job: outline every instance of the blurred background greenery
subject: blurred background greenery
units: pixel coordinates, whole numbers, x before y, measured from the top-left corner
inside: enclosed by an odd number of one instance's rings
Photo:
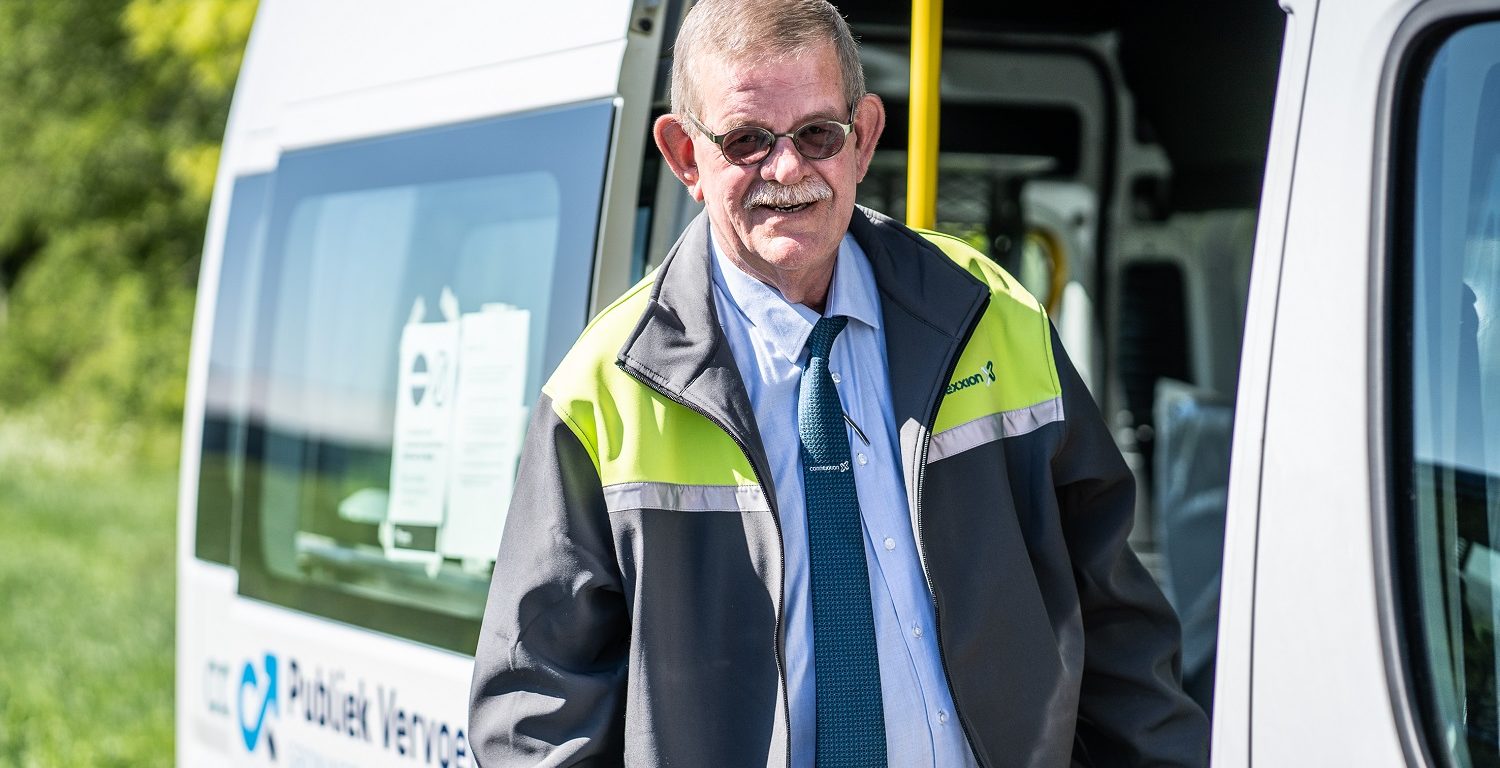
[[[176,465],[198,265],[221,139],[236,74],[254,15],[256,0],[0,0],[0,602],[0,766],[171,764],[172,759],[173,607]]]

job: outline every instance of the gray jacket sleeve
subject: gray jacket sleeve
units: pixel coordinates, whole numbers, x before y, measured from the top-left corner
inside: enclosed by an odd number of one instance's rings
[[[1077,587],[1085,636],[1085,656],[1074,759],[1075,764],[1094,766],[1206,766],[1209,728],[1204,712],[1181,690],[1180,623],[1158,586],[1126,544],[1134,519],[1135,482],[1092,398],[1064,352],[1054,330],[1053,341],[1067,417],[1067,433],[1052,464],[1060,511]]]
[[[470,706],[470,738],[477,762],[487,768],[511,766],[618,765],[623,759],[623,714],[629,639],[629,619],[600,481],[590,455],[543,395],[533,412],[495,568],[476,654]]]

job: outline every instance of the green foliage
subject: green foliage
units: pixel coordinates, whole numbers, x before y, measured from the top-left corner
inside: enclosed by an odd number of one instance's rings
[[[173,571],[175,473],[162,469],[142,471],[104,454],[108,446],[65,443],[48,436],[39,422],[9,419],[0,424],[0,570],[0,660],[0,765],[22,768],[61,766],[170,766],[173,754],[174,575]]]
[[[124,14],[124,23],[130,34],[132,51],[141,58],[164,57],[167,64],[161,70],[175,81],[186,81],[212,95],[226,92],[232,85],[257,7],[254,2],[234,1],[205,2],[201,0],[131,0]]]
[[[168,766],[172,761],[174,478],[170,468],[176,454],[199,255],[228,102],[256,4],[253,0],[0,0],[0,532],[0,744],[0,766]]]
[[[256,4],[251,0],[19,0],[0,5],[0,186],[0,409],[23,409],[61,416],[65,429],[100,423],[169,430],[179,422],[198,261],[229,98]]]
[[[257,6],[253,0],[130,0],[122,19],[129,34],[131,53],[140,60],[152,64],[153,75],[166,89],[190,87],[209,105],[224,105],[232,89]],[[218,159],[219,135],[215,133],[188,138],[183,144],[169,149],[168,169],[173,179],[194,199],[206,205],[211,194]]]

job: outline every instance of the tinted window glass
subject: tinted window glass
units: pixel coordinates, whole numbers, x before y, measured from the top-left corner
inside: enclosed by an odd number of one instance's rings
[[[502,527],[529,406],[585,321],[612,110],[606,102],[284,155],[274,177],[264,275],[257,305],[240,565],[243,594],[456,650],[472,651]]]
[[[1417,646],[1427,650],[1417,674],[1427,690],[1433,749],[1457,765],[1500,765],[1500,710],[1495,699],[1499,655],[1494,634],[1500,619],[1500,22],[1469,25],[1443,40],[1413,82],[1413,148],[1404,194],[1409,202],[1401,224],[1410,253],[1410,271],[1397,289],[1411,313],[1398,337],[1397,358],[1410,368],[1396,406],[1405,412],[1404,455],[1396,473],[1404,501],[1410,505],[1413,597],[1423,616]]]
[[[246,431],[245,412],[250,363],[250,334],[254,319],[252,309],[259,274],[266,219],[266,198],[270,176],[262,174],[240,178],[234,182],[220,267],[208,367],[198,487],[195,553],[198,558],[223,564],[231,564],[233,522],[238,515]]]

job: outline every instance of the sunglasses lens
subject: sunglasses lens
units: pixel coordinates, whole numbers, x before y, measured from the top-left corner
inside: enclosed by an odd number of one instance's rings
[[[764,129],[750,126],[744,126],[730,131],[724,135],[720,146],[726,159],[733,164],[744,165],[758,162],[765,157],[774,139],[772,135]]]
[[[842,148],[846,135],[842,125],[834,121],[821,121],[804,126],[797,131],[794,137],[794,142],[801,153],[809,159],[826,159],[838,153]]]

